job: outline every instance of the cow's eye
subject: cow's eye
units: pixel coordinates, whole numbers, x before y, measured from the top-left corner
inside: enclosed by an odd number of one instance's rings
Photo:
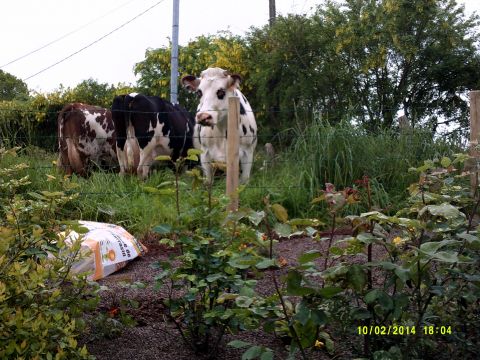
[[[226,94],[224,89],[219,89],[217,92],[217,96],[219,99],[223,99],[225,97],[225,93]]]
[[[199,97],[197,98],[201,98],[203,95],[203,94],[201,90],[197,90],[196,93],[196,95]]]

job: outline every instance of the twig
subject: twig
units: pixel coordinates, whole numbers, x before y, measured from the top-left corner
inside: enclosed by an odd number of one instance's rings
[[[299,336],[298,335],[294,327],[290,323],[290,318],[288,314],[284,300],[279,288],[278,283],[275,276],[275,273],[272,272],[272,277],[275,288],[280,300],[282,308],[282,310],[287,321],[290,332],[291,331],[294,338],[298,345],[302,355],[302,358],[306,360],[307,358],[303,348],[300,342]]]

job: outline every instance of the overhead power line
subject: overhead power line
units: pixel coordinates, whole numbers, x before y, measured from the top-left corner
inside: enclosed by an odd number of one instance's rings
[[[142,12],[138,14],[126,22],[117,27],[111,31],[92,42],[58,61],[51,65],[27,77],[22,81],[26,81],[52,68],[67,60],[97,43],[124,27],[130,23],[148,12],[157,6],[166,0],[161,0],[156,3]]]
[[[121,8],[125,6],[134,1],[135,0],[130,0],[100,16],[81,26],[43,45],[16,58],[0,66],[0,69],[3,69],[5,67],[25,58],[38,52],[78,32],[82,30],[88,26],[94,23],[115,12]]]

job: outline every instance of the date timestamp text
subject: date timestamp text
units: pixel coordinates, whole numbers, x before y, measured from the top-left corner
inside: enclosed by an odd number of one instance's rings
[[[396,325],[381,326],[375,325],[370,326],[358,326],[357,329],[358,335],[401,335],[416,335],[418,330],[418,334],[429,335],[452,335],[452,326],[442,326],[426,325],[421,327],[421,329],[417,329],[416,326]]]

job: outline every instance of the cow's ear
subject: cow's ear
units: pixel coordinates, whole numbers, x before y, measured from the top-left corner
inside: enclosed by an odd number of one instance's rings
[[[192,92],[195,92],[197,89],[200,83],[200,79],[192,75],[186,75],[188,76],[184,76],[181,81],[183,86],[188,90]]]
[[[242,79],[242,77],[238,74],[229,74],[230,78],[229,79],[229,87],[235,86],[233,87],[238,87]]]

